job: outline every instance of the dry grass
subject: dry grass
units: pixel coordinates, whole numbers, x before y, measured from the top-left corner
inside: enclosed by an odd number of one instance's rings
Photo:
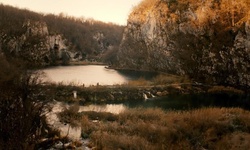
[[[187,83],[191,83],[190,79],[188,77],[184,76],[179,76],[167,74],[161,74],[155,77],[150,81],[147,80],[143,78],[138,78],[140,79],[130,81],[126,84],[124,85],[133,86],[141,86],[158,85],[167,85],[172,84]]]
[[[134,80],[129,81],[126,85],[129,86],[133,86],[131,87],[136,86],[140,86],[149,85],[150,83],[150,82],[143,78],[138,78],[140,79]]]
[[[208,93],[226,93],[237,94],[241,95],[244,94],[244,91],[231,87],[219,86],[213,86],[212,88],[208,89]]]
[[[189,77],[182,76],[184,77],[172,75],[164,75],[162,74],[157,76],[153,79],[153,83],[156,85],[172,84],[177,83],[188,83],[192,82],[187,78]]]
[[[82,127],[84,133],[88,134],[92,142],[91,145],[97,149],[146,149],[148,150],[173,149],[235,149],[235,147],[240,147],[240,149],[245,149],[250,146],[250,112],[237,108],[228,109],[224,108],[207,108],[182,112],[171,111],[165,112],[160,109],[150,109],[139,108],[128,110],[118,115],[114,120],[110,121],[100,119],[100,122],[93,122],[89,119],[87,114],[83,116]]]

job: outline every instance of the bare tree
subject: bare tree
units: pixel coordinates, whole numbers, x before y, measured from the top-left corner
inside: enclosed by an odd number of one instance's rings
[[[0,107],[0,147],[6,149],[33,149],[35,146],[44,135],[45,132],[43,132],[47,126],[45,118],[45,113],[47,106],[47,101],[41,98],[41,92],[38,85],[39,77],[32,72],[26,71],[23,67],[16,65],[13,61],[10,63],[1,56],[0,61],[1,68],[0,69]]]

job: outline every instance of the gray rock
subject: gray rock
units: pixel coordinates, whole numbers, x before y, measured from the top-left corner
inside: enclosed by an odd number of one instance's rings
[[[139,70],[152,70],[181,75],[187,75],[198,81],[213,84],[222,84],[246,87],[250,87],[250,77],[249,73],[250,67],[250,19],[248,15],[248,9],[249,5],[242,1],[235,3],[237,7],[234,11],[241,15],[234,16],[234,20],[228,16],[231,12],[224,1],[217,2],[212,0],[189,2],[186,1],[178,2],[176,7],[171,7],[173,1],[167,1],[159,0],[150,5],[137,6],[132,12],[129,17],[126,29],[125,29],[122,42],[118,54],[118,66],[122,68],[127,68]],[[224,5],[219,5],[216,3],[224,3]]]

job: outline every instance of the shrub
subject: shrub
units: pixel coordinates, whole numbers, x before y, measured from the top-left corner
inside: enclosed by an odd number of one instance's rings
[[[0,120],[1,118],[0,127],[0,147],[6,149],[32,149],[39,141],[42,137],[46,136],[45,129],[49,129],[48,128],[45,118],[45,113],[49,108],[47,105],[47,101],[39,99],[40,95],[37,93],[41,92],[37,87],[39,77],[38,77],[31,72],[25,70],[20,64],[20,62],[16,61],[16,65],[14,61],[11,62],[7,61],[4,57],[0,56],[0,65],[2,66],[0,70],[0,98],[1,96],[0,105]]]

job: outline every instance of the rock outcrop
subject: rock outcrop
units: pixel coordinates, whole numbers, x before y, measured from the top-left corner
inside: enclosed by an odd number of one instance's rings
[[[118,55],[118,67],[140,70],[151,70],[183,75],[187,75],[196,80],[204,83],[230,85],[245,87],[250,87],[250,18],[249,11],[250,3],[246,0],[233,1],[223,0],[145,0],[135,7],[131,14],[130,14]]]
[[[62,60],[65,56],[66,54],[67,59],[70,59],[69,51],[67,51],[67,45],[66,47],[67,40],[62,36],[64,35],[56,34],[49,34],[48,28],[46,23],[44,22],[27,20],[29,21],[24,22],[22,29],[24,32],[20,35],[8,35],[3,33],[0,35],[1,37],[1,43],[0,45],[4,47],[5,52],[3,52],[7,55],[15,56],[23,59],[30,63],[35,67],[40,66],[50,65],[54,63],[56,62],[54,61]],[[0,50],[3,51],[2,48]]]

